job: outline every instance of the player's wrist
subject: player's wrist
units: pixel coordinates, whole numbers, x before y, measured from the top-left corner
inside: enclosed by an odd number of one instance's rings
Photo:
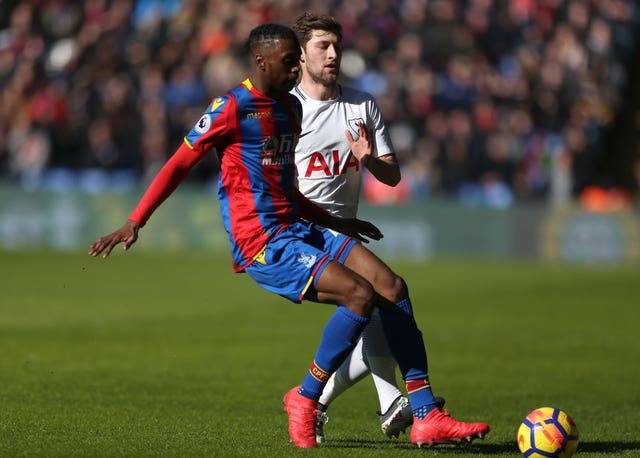
[[[130,229],[134,231],[136,233],[138,232],[141,226],[142,225],[138,222],[134,220],[130,219],[128,219],[126,224],[128,225]]]
[[[370,164],[371,160],[371,155],[369,154],[364,154],[360,159],[360,161],[361,165],[366,167]]]

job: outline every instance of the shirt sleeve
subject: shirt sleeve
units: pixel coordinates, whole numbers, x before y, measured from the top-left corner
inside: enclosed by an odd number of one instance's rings
[[[371,127],[375,137],[374,142],[376,147],[374,153],[376,157],[386,156],[384,155],[396,154],[392,144],[391,139],[378,106],[373,98],[370,98],[367,104],[367,111],[372,124]]]
[[[223,150],[225,146],[234,136],[237,129],[237,104],[234,98],[228,95],[215,97],[205,112],[185,137],[185,141],[189,147],[197,151],[208,151],[214,146],[220,150]]]
[[[201,152],[199,153],[191,149],[185,141],[160,170],[146,191],[138,204],[128,219],[138,223],[141,227],[144,226],[152,214],[172,193],[185,178],[189,172],[195,165],[207,152]]]

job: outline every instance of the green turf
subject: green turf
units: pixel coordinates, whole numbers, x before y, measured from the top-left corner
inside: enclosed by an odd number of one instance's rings
[[[258,289],[247,276],[233,273],[228,259],[195,254],[154,255],[135,250],[126,254],[119,252],[106,261],[79,254],[0,252],[0,457],[278,456],[519,456],[514,439],[521,419],[533,408],[549,405],[566,409],[578,424],[581,437],[579,456],[606,457],[640,456],[640,346],[638,339],[640,284],[637,268],[603,269],[490,261],[437,261],[425,265],[393,264],[410,285],[416,316],[423,331],[430,358],[431,377],[436,393],[445,397],[451,414],[462,419],[486,420],[493,427],[489,437],[470,446],[416,450],[402,434],[400,441],[387,440],[379,431],[377,398],[370,378],[357,385],[333,404],[326,430],[328,440],[319,450],[298,450],[287,441],[286,417],[281,408],[281,395],[303,377],[332,306],[307,303],[298,306]]]

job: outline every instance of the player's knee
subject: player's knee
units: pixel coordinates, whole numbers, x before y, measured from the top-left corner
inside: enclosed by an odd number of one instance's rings
[[[349,310],[361,316],[370,317],[374,307],[374,302],[375,292],[373,286],[369,283],[363,280],[355,283],[350,292],[346,305]]]
[[[408,297],[408,289],[406,283],[403,278],[391,272],[380,281],[380,288],[376,284],[378,293],[390,301],[396,303]]]

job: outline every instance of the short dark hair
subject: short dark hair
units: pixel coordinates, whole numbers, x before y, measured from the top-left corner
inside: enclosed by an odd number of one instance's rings
[[[291,28],[284,25],[273,23],[267,23],[256,27],[251,31],[246,43],[246,51],[253,54],[259,47],[270,46],[274,44],[276,40],[289,39],[299,42],[295,33]]]
[[[305,12],[296,21],[292,28],[293,28],[302,47],[304,48],[311,37],[313,30],[320,30],[332,33],[336,35],[340,42],[342,39],[342,27],[340,23],[332,17],[328,15]]]

